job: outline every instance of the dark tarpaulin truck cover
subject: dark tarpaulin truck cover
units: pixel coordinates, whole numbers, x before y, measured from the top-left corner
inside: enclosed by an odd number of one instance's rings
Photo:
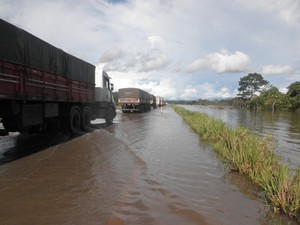
[[[67,53],[62,50],[55,47],[48,43],[25,31],[1,19],[0,20],[0,61],[18,64],[35,69],[60,75],[73,80],[95,84],[95,66],[86,62]]]

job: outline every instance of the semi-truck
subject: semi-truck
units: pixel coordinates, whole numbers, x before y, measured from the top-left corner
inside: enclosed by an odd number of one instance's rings
[[[96,87],[95,66],[76,57],[42,40],[26,31],[0,19],[0,118],[3,126],[7,132],[15,132],[17,131],[22,133],[35,132],[52,128],[58,129],[68,127],[70,131],[74,134],[89,130],[91,121],[97,118],[105,119],[107,124],[111,124],[116,114],[115,105],[112,94],[113,86],[107,73],[103,70],[102,77],[102,87]]]
[[[156,106],[159,107],[166,105],[165,104],[165,102],[163,98],[159,96],[156,96]]]
[[[155,109],[156,107],[156,97],[153,95],[151,95],[150,98],[150,103],[152,108]]]
[[[120,88],[118,92],[118,102],[121,107],[121,109],[123,113],[134,112],[146,112],[151,110],[151,95],[147,92],[138,88]]]

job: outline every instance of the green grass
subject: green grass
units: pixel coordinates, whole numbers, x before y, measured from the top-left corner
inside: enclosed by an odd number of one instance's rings
[[[296,219],[299,215],[300,201],[300,167],[295,171],[290,170],[288,166],[280,162],[280,158],[274,153],[275,146],[275,142],[273,138],[269,136],[263,137],[258,137],[255,133],[244,127],[235,128],[230,128],[221,120],[211,118],[206,114],[190,111],[180,107],[173,106],[174,110],[179,114],[194,131],[200,135],[201,139],[213,146],[217,154],[229,170],[248,176],[250,180],[259,186],[262,194],[273,211],[277,213],[282,213],[287,215],[292,218]]]

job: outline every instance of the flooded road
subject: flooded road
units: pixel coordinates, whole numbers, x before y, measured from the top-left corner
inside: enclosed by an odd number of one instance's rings
[[[262,199],[258,197],[256,190],[246,179],[233,173],[229,173],[225,171],[211,148],[201,141],[175,112],[171,107],[165,106],[162,111],[157,109],[145,114],[126,114],[118,113],[113,125],[61,143],[0,166],[0,224],[97,224],[107,224],[111,225],[130,224],[162,225],[166,224],[237,225],[257,225],[280,224],[276,222],[279,218],[271,216]]]

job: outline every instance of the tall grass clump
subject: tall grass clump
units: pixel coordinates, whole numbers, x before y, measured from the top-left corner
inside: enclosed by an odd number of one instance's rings
[[[273,138],[269,136],[264,137],[260,137],[250,130],[243,127],[235,128],[228,127],[222,120],[210,118],[207,114],[189,111],[181,107],[173,106],[174,110],[179,114],[194,131],[200,135],[201,139],[213,146],[217,154],[230,171],[234,171],[249,177],[252,182],[259,186],[262,194],[274,212],[285,214],[294,219],[299,218],[300,200],[300,167],[295,171],[290,170],[288,166],[281,163],[280,159],[274,152],[275,146],[275,142]]]

